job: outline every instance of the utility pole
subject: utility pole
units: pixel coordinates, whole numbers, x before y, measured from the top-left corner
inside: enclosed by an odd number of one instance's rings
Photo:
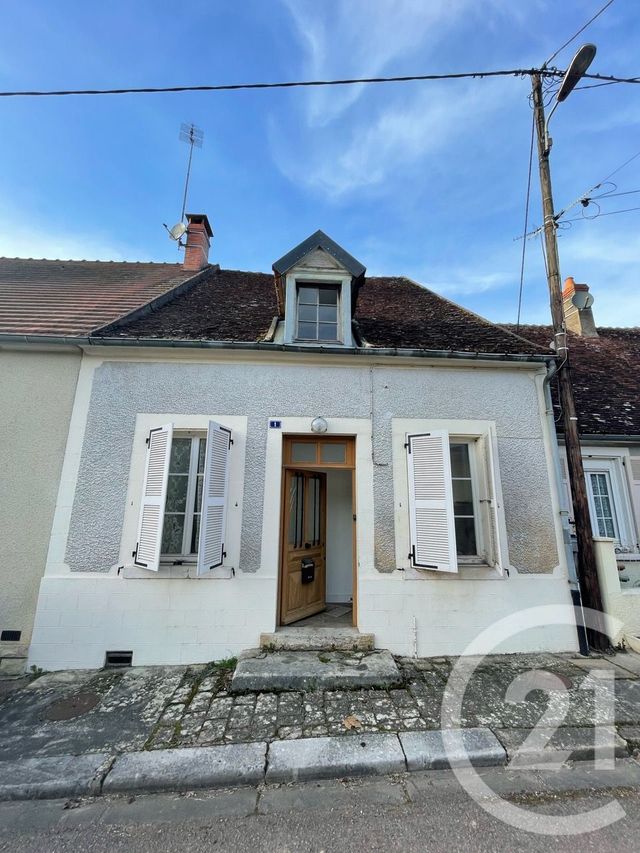
[[[549,147],[545,118],[541,75],[534,73],[532,77],[533,103],[537,136],[547,264],[547,274],[555,348],[559,363],[557,372],[559,397],[562,414],[574,519],[578,550],[578,577],[583,605],[599,613],[599,625],[587,628],[587,637],[590,647],[597,651],[605,651],[609,646],[604,624],[602,601],[596,566],[589,509],[579,436],[578,423],[571,379],[567,336],[564,322],[560,274],[549,159]]]

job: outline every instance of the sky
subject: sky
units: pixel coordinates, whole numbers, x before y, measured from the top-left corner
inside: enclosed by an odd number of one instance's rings
[[[195,151],[187,210],[207,213],[215,232],[209,260],[226,268],[262,271],[319,227],[365,265],[369,275],[405,275],[494,321],[516,321],[532,116],[529,78],[506,79],[421,82],[312,89],[87,97],[0,99],[0,255],[78,259],[180,261],[181,254],[162,226],[179,220],[188,148],[178,137],[181,122],[193,122],[204,131],[204,147]],[[605,0],[310,0],[185,0],[113,0],[103,4],[66,0],[24,0],[6,6],[0,38],[0,90],[180,85],[455,72],[537,67],[595,13]],[[556,210],[575,200],[640,150],[640,85],[620,84],[574,92],[553,114],[551,166]],[[566,218],[580,217],[559,231],[561,274],[591,285],[597,325],[640,325],[640,211],[604,216],[578,204]],[[590,71],[621,76],[640,76],[640,8],[636,0],[617,0],[552,63],[564,70],[580,43],[593,40],[599,50]],[[548,323],[549,309],[540,239],[527,240],[522,323]],[[640,189],[640,156],[597,192],[627,192]],[[640,205],[640,193],[600,199],[600,214]],[[540,189],[535,159],[531,187],[530,228],[540,225]]]

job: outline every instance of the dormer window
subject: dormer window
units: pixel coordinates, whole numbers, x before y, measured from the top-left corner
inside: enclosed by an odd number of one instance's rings
[[[273,342],[301,346],[334,348],[339,347],[350,348],[354,346],[354,337],[352,331],[352,321],[355,311],[355,301],[366,271],[364,266],[321,231],[317,231],[273,264],[280,316],[285,320],[275,328]]]
[[[330,342],[340,342],[340,304],[339,291],[340,285],[306,283],[297,285],[297,297],[296,338],[301,341]]]

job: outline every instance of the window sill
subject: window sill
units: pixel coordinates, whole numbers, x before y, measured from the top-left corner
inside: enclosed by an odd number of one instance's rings
[[[121,573],[122,577],[126,579],[182,579],[197,580],[230,579],[234,574],[234,568],[225,566],[217,567],[200,576],[196,575],[196,563],[177,565],[169,563],[161,563],[158,572],[151,571],[134,566],[125,566]]]
[[[458,572],[453,572],[435,571],[424,569],[418,569],[411,567],[404,569],[404,576],[406,580],[433,580],[437,581],[474,580],[504,580],[507,576],[506,572],[502,573],[499,570],[484,563],[477,562],[473,563],[465,563],[463,562],[458,564]]]

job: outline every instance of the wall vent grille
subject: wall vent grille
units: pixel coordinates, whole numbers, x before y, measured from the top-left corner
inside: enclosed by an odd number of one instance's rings
[[[123,668],[132,666],[133,655],[133,651],[116,651],[112,650],[105,653],[105,662],[104,667],[108,669]]]

